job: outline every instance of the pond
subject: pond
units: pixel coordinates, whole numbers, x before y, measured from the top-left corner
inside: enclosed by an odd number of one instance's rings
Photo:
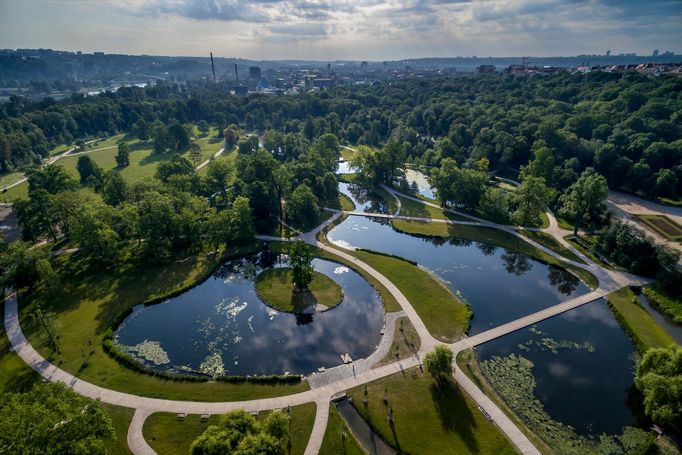
[[[336,173],[339,174],[349,174],[354,172],[354,170],[350,165],[350,163],[346,160],[340,160],[338,164],[338,167]]]
[[[189,371],[217,375],[309,374],[321,367],[329,368],[341,364],[341,354],[348,353],[354,359],[366,357],[375,350],[380,341],[384,318],[383,308],[380,297],[373,287],[354,271],[337,263],[319,259],[313,261],[313,269],[328,276],[343,288],[344,296],[341,304],[328,311],[305,316],[279,312],[265,305],[255,293],[254,280],[263,268],[286,266],[286,257],[263,253],[226,262],[206,281],[178,296],[156,305],[136,307],[131,315],[124,320],[115,333],[114,340],[123,349],[151,368],[161,371],[176,372]]]
[[[390,213],[390,211],[387,203],[382,197],[371,190],[357,184],[351,183],[339,182],[339,192],[350,198],[355,205],[355,211],[367,213]]]
[[[414,181],[417,185],[419,194],[430,199],[435,199],[435,190],[431,186],[426,175],[419,171],[413,169],[407,168],[405,171],[405,176],[408,183],[412,185]]]
[[[627,404],[632,392],[635,362],[635,349],[622,328],[612,314],[604,300],[601,299],[526,328],[476,347],[477,358],[483,362],[495,356],[521,355],[533,362],[532,373],[535,378],[536,386],[534,394],[552,419],[571,426],[581,435],[618,434],[624,426],[635,425],[637,421]]]
[[[351,216],[329,232],[327,238],[338,246],[364,248],[397,255],[416,262],[440,277],[451,291],[461,297],[471,305],[474,313],[469,333],[475,334],[538,311],[589,291],[588,287],[572,274],[561,268],[545,264],[521,254],[487,244],[456,239],[446,240],[436,238],[426,239],[395,231],[386,220],[355,216]]]

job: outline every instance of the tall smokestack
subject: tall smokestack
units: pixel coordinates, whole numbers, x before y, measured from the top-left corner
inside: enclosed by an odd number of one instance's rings
[[[210,56],[212,68],[213,77],[214,81],[214,83],[216,82],[216,78],[214,62],[212,52],[210,52]]]
[[[235,71],[236,79],[237,83],[239,81],[238,72],[238,68],[236,62],[234,66],[235,67]]]

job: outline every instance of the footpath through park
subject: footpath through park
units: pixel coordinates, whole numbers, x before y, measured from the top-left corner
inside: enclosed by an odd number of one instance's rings
[[[4,322],[7,335],[13,349],[22,360],[47,380],[64,383],[80,395],[110,404],[134,409],[135,413],[130,425],[127,438],[128,444],[133,453],[146,455],[155,453],[143,437],[142,430],[145,419],[154,412],[197,414],[221,414],[238,409],[256,412],[283,408],[314,402],[317,407],[315,420],[305,453],[311,455],[319,453],[327,423],[330,399],[347,390],[421,365],[421,359],[437,345],[447,345],[455,354],[598,299],[628,284],[642,284],[642,279],[602,268],[585,257],[587,264],[569,261],[551,250],[524,237],[520,238],[560,260],[588,270],[597,276],[601,286],[596,290],[451,344],[442,343],[432,337],[409,301],[395,285],[378,271],[349,253],[317,240],[318,233],[345,213],[337,210],[332,217],[313,230],[294,237],[345,259],[377,280],[387,289],[401,306],[403,314],[408,317],[421,340],[420,350],[411,357],[374,368],[368,361],[362,368],[330,370],[334,380],[324,380],[321,375],[310,382],[311,390],[286,396],[242,401],[220,402],[203,402],[172,400],[144,397],[112,390],[84,381],[52,364],[39,354],[25,337],[20,326],[17,298],[13,290],[6,290]],[[454,378],[480,408],[523,454],[540,454],[527,437],[496,404],[485,395],[453,362]],[[520,237],[514,229],[482,220],[471,219],[478,225],[504,230]],[[431,222],[470,223],[462,221],[422,219]],[[259,237],[264,240],[292,241],[274,237]],[[348,212],[349,215],[376,216],[376,214]],[[383,216],[393,218],[402,217],[397,213]],[[407,197],[390,189],[394,196]],[[395,325],[395,318],[390,322]]]

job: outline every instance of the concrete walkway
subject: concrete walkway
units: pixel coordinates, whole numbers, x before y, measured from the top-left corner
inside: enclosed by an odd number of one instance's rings
[[[346,252],[316,240],[316,236],[324,228],[338,219],[343,212],[336,212],[330,219],[313,230],[296,237],[333,254],[338,255],[369,274],[387,288],[399,304],[421,338],[421,346],[417,355],[376,368],[358,369],[351,375],[345,374],[333,382],[322,384],[310,390],[286,396],[234,402],[200,402],[171,400],[143,397],[104,388],[79,379],[51,364],[38,353],[24,336],[19,323],[16,294],[10,290],[6,293],[4,321],[7,335],[14,350],[28,365],[48,380],[66,384],[79,394],[111,404],[136,409],[130,425],[128,436],[129,446],[134,453],[147,455],[154,453],[142,436],[143,423],[147,416],[155,412],[198,414],[221,414],[237,409],[260,411],[284,408],[312,402],[317,404],[315,423],[306,450],[306,454],[316,454],[321,446],[327,422],[330,399],[335,395],[349,389],[420,365],[420,359],[437,345],[443,344],[432,337],[409,301],[395,285],[375,269]],[[455,353],[523,328],[594,300],[627,284],[642,282],[639,278],[603,269],[595,264],[581,264],[568,261],[556,253],[518,234],[514,228],[474,219],[474,224],[503,230],[514,235],[561,260],[589,270],[596,274],[601,282],[598,290],[570,300],[449,345]],[[493,421],[523,454],[535,454],[539,453],[530,441],[507,416],[453,365],[455,378],[479,406],[486,411]],[[259,236],[268,240],[293,240],[271,237]],[[384,215],[390,218],[403,218],[399,215]],[[364,213],[352,213],[364,216],[376,216]],[[438,220],[438,222],[458,222],[451,220]],[[426,218],[421,220],[429,222],[436,220]]]

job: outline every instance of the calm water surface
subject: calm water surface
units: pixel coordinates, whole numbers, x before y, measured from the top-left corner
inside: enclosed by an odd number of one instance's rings
[[[372,213],[389,213],[389,207],[385,200],[380,196],[372,191],[353,183],[339,182],[339,192],[350,198],[355,205],[355,210],[359,212]]]
[[[341,247],[359,247],[397,255],[415,261],[441,278],[452,291],[465,299],[473,307],[474,315],[469,333],[475,334],[556,304],[589,291],[588,287],[567,271],[558,267],[547,265],[521,254],[487,244],[460,240],[444,241],[436,239],[425,239],[397,232],[391,228],[387,221],[356,216],[352,216],[330,231],[327,238]]]
[[[535,364],[532,371],[537,383],[535,394],[553,419],[574,427],[578,433],[588,435],[619,434],[623,426],[636,424],[636,420],[627,404],[633,383],[635,360],[635,349],[622,328],[615,319],[606,303],[601,299],[539,323],[531,328],[527,328],[489,342],[476,348],[478,360],[484,361],[494,356],[506,356],[512,353],[526,357]]]
[[[341,304],[331,310],[308,317],[279,312],[263,304],[255,294],[254,280],[261,269],[278,265],[272,263],[271,255],[261,254],[226,262],[211,278],[181,295],[162,303],[146,307],[139,305],[115,332],[115,341],[134,354],[147,365],[162,371],[192,370],[213,374],[245,375],[250,374],[310,373],[323,366],[327,368],[341,364],[340,354],[349,353],[353,359],[365,357],[374,351],[379,342],[384,319],[383,308],[379,295],[359,274],[337,263],[318,259],[313,260],[314,269],[330,277],[343,288],[344,298]]]
[[[417,184],[418,188],[419,194],[423,196],[431,199],[435,199],[435,191],[431,186],[426,175],[426,174],[416,170],[407,168],[405,171],[405,175],[407,182],[411,184],[414,182]]]

